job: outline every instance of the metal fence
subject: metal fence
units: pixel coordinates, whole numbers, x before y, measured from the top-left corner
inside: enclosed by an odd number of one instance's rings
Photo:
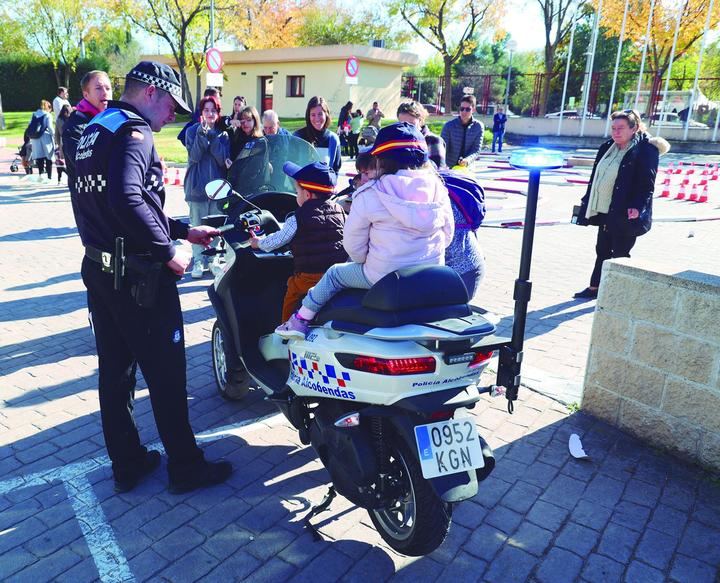
[[[528,117],[548,116],[557,118],[562,110],[565,117],[581,117],[584,108],[589,119],[606,118],[608,113],[620,109],[633,108],[641,112],[647,124],[652,126],[685,127],[692,107],[690,129],[712,129],[712,140],[717,139],[718,112],[720,108],[720,77],[700,77],[697,83],[698,90],[693,94],[694,78],[683,73],[674,75],[669,79],[655,71],[644,71],[641,78],[639,71],[619,72],[613,83],[613,71],[594,72],[590,75],[571,72],[568,77],[566,99],[562,100],[564,74],[521,73],[511,70],[509,74],[485,74],[454,77],[450,88],[453,110],[457,110],[462,96],[468,92],[476,96],[478,114],[492,115],[498,105],[507,105],[511,113]],[[402,97],[416,100],[426,105],[430,113],[444,113],[444,79],[440,77],[428,77],[405,75],[402,80]],[[546,81],[550,85],[546,105],[542,108],[543,90]]]

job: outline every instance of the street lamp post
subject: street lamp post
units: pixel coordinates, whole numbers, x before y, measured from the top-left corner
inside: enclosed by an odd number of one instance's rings
[[[211,48],[214,48],[215,39],[214,12],[214,0],[210,0],[210,44]]]
[[[530,148],[522,150],[514,150],[508,161],[512,167],[529,171],[529,177],[525,217],[523,228],[519,274],[515,282],[513,298],[515,299],[514,314],[511,340],[500,347],[497,377],[497,385],[505,387],[509,412],[513,411],[513,401],[517,399],[520,382],[520,371],[523,353],[524,339],[528,305],[531,295],[530,272],[536,217],[541,171],[559,168],[565,164],[562,152],[540,148]]]
[[[512,66],[513,54],[517,47],[517,43],[513,40],[509,40],[507,44],[507,48],[509,52],[509,63],[508,68],[506,89],[505,102],[505,110],[507,111],[509,104],[509,96],[511,76]]]

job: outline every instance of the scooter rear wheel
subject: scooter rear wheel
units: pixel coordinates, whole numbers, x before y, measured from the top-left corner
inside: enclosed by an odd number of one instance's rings
[[[217,321],[214,322],[211,337],[211,344],[213,369],[218,390],[221,396],[228,400],[241,400],[249,393],[249,376],[241,363],[235,364],[228,358],[225,349],[222,330]]]
[[[400,439],[394,439],[389,443],[391,472],[403,493],[383,509],[368,510],[369,515],[377,531],[390,547],[403,554],[411,556],[422,556],[431,552],[441,545],[448,533],[450,527],[452,514],[452,505],[442,501],[428,482],[424,479],[416,456]]]

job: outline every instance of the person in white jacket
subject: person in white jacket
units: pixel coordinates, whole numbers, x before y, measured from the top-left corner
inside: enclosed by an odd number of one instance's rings
[[[310,289],[299,310],[275,330],[283,338],[304,338],[310,322],[325,303],[341,290],[348,288],[368,289],[387,274],[405,267],[424,265],[444,265],[445,250],[454,235],[454,220],[446,188],[428,160],[427,148],[424,136],[410,123],[397,123],[384,128],[379,132],[371,153],[376,169],[376,178],[362,186],[353,196],[352,210],[345,224],[343,245],[350,258],[350,262],[332,266],[314,287]]]

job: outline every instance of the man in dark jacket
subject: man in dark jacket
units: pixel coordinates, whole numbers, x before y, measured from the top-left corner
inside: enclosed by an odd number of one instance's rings
[[[219,231],[206,226],[191,227],[164,214],[165,193],[162,166],[151,135],[175,120],[175,109],[190,113],[183,99],[179,75],[165,64],[143,60],[128,73],[120,101],[109,103],[107,109],[92,119],[81,136],[76,152],[78,226],[85,250],[81,273],[88,293],[88,306],[98,354],[98,390],[103,431],[112,466],[116,492],[128,491],[160,464],[160,452],[147,450],[141,442],[133,416],[134,385],[128,373],[139,365],[146,381],[159,434],[168,457],[169,491],[178,494],[225,481],[233,470],[228,462],[209,463],[197,445],[188,417],[183,321],[176,282],[190,263],[190,254],[174,246],[175,238],[206,246]]]
[[[68,185],[71,195],[71,203],[76,222],[78,224],[76,176],[76,164],[75,157],[78,143],[86,126],[93,117],[106,109],[108,100],[112,99],[112,88],[108,74],[102,71],[94,70],[85,74],[81,80],[81,89],[83,97],[69,117],[63,126],[62,141],[63,156],[65,161],[68,178]]]
[[[466,166],[472,162],[479,156],[482,145],[484,127],[482,123],[474,119],[473,114],[477,99],[472,95],[464,95],[461,101],[459,111],[459,117],[448,121],[443,127],[441,135],[446,144],[446,163],[451,168],[457,165]]]
[[[503,139],[505,131],[505,125],[507,121],[507,116],[504,111],[503,107],[499,106],[493,117],[493,126],[492,130],[493,134],[492,147],[492,152],[495,153],[496,143],[498,147],[498,152],[502,152]]]

